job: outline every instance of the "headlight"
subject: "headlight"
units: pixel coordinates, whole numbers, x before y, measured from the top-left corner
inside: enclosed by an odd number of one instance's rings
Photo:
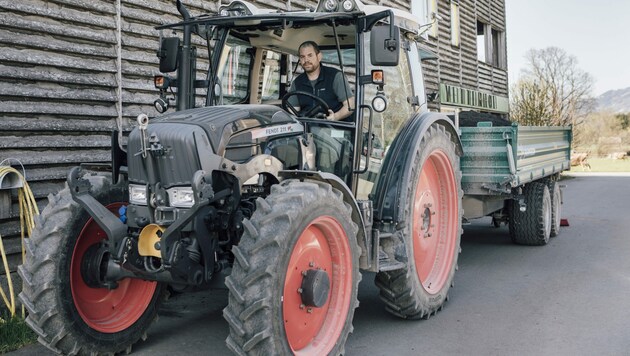
[[[188,208],[193,206],[194,202],[194,195],[193,191],[191,187],[173,187],[175,188],[166,189],[169,197],[170,206],[175,207],[183,207]]]
[[[130,184],[129,187],[129,200],[131,204],[140,205],[147,205],[147,203],[146,186],[142,185]]]
[[[373,110],[379,113],[384,112],[387,107],[387,101],[384,96],[380,95],[378,95],[373,98],[372,103]]]

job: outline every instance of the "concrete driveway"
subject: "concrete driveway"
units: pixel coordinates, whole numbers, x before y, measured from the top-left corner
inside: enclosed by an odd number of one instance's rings
[[[579,174],[565,180],[563,215],[571,225],[562,229],[559,237],[553,238],[547,246],[539,247],[516,246],[511,243],[505,226],[492,228],[489,219],[480,219],[465,227],[459,265],[454,287],[444,310],[428,320],[418,321],[401,320],[386,313],[373,284],[374,274],[365,273],[360,286],[359,299],[361,303],[355,314],[354,332],[349,338],[345,349],[348,355],[630,355],[630,174],[607,175]],[[133,348],[133,355],[218,355],[229,354],[224,342],[229,330],[222,316],[222,309],[227,302],[227,293],[224,289],[177,296],[168,300],[161,310],[159,319],[148,332],[148,339]],[[43,355],[49,353],[43,346],[34,345],[9,354],[14,355]]]

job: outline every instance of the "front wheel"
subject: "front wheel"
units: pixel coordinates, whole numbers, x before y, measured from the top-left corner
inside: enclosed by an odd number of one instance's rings
[[[59,194],[49,196],[49,204],[38,218],[31,238],[26,240],[26,261],[18,270],[24,284],[20,298],[30,313],[26,321],[39,336],[39,341],[57,353],[86,355],[129,351],[132,345],[142,337],[155,317],[162,295],[162,285],[154,282],[128,278],[119,281],[116,289],[92,288],[84,281],[82,271],[84,260],[90,256],[89,251],[107,239],[107,235],[80,205],[73,201],[70,191],[66,186]],[[121,186],[113,186],[109,177],[97,175],[85,177],[91,181],[93,196],[114,213],[127,201],[126,194]]]
[[[396,233],[398,241],[403,241],[395,250],[404,248],[407,268],[377,273],[375,282],[380,291],[380,296],[389,312],[399,317],[412,319],[427,318],[441,309],[446,299],[454,277],[460,246],[462,210],[461,203],[463,193],[460,187],[461,173],[455,145],[443,125],[434,124],[424,134],[416,150],[409,177],[401,177],[416,184],[409,184],[409,191],[401,192],[401,201],[404,205],[406,214]]]
[[[287,180],[273,187],[270,195],[266,199],[258,198],[256,211],[250,220],[244,222],[245,231],[239,244],[231,249],[236,259],[231,274],[225,281],[229,290],[229,304],[224,310],[224,316],[230,325],[230,333],[226,343],[235,354],[271,355],[286,355],[290,354],[321,355],[343,353],[344,344],[351,330],[354,310],[358,304],[357,293],[360,276],[358,265],[359,248],[356,241],[357,225],[351,220],[351,208],[343,201],[341,192],[322,182]]]

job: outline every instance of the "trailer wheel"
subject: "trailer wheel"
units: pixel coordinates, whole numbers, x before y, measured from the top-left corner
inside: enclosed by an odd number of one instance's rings
[[[224,316],[230,327],[230,333],[226,341],[228,347],[236,354],[280,354],[337,355],[343,353],[345,342],[351,330],[354,311],[358,304],[357,293],[360,276],[358,266],[359,250],[356,239],[358,229],[351,217],[351,208],[343,202],[342,193],[324,182],[287,180],[272,187],[271,193],[266,199],[258,198],[257,208],[251,219],[244,222],[245,231],[238,246],[232,248],[235,260],[231,275],[225,280],[229,291],[229,304],[224,310]]]
[[[556,181],[550,181],[547,183],[550,194],[551,202],[551,224],[550,237],[555,237],[559,235],[560,231],[561,222],[562,204],[562,195],[560,188],[560,184]]]
[[[552,226],[552,203],[548,187],[545,183],[539,182],[531,182],[523,187],[523,192],[526,208],[525,212],[520,210],[519,201],[513,200],[511,204],[509,228],[510,237],[514,243],[524,245],[544,245],[548,243]]]
[[[447,298],[457,266],[457,261],[460,248],[462,211],[461,202],[463,193],[460,187],[461,173],[455,145],[442,125],[434,124],[425,134],[416,150],[413,166],[408,177],[400,177],[416,184],[409,185],[409,191],[402,192],[401,200],[406,208],[405,221],[399,224],[400,228],[397,232],[398,240],[403,242],[407,268],[391,271],[379,272],[376,276],[375,282],[380,291],[380,296],[389,312],[400,317],[412,319],[428,318],[442,308]]]
[[[129,278],[119,281],[118,287],[114,289],[88,287],[82,277],[81,266],[89,248],[107,239],[107,235],[80,205],[73,201],[68,186],[58,194],[49,196],[49,204],[38,218],[31,238],[26,240],[26,262],[17,269],[24,283],[20,298],[28,311],[27,323],[39,336],[39,341],[57,353],[84,355],[130,351],[132,345],[142,337],[155,317],[163,295],[163,286],[155,282]],[[94,196],[111,211],[115,213],[127,201],[126,194],[121,186],[111,186],[111,178],[100,175],[85,177],[92,182]]]

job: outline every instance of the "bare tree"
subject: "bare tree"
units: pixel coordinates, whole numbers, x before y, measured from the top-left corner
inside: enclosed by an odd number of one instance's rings
[[[592,101],[591,93],[593,82],[592,76],[578,67],[576,58],[558,47],[549,47],[541,50],[533,49],[526,54],[527,66],[523,71],[521,77],[512,88],[511,111],[511,120],[528,125],[561,125],[578,124],[582,118],[592,110]]]

